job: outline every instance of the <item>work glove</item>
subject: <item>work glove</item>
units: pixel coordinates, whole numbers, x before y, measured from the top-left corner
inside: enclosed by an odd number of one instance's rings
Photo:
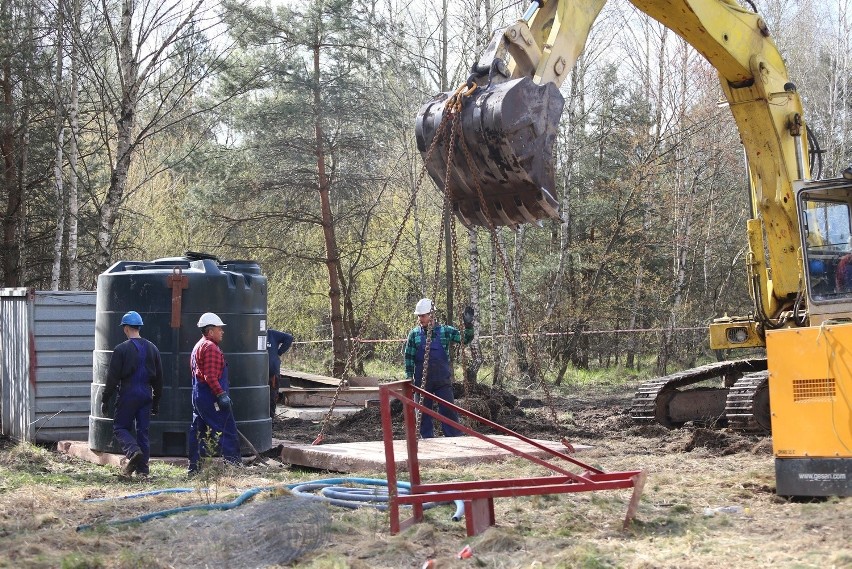
[[[464,309],[462,318],[465,328],[470,328],[473,326],[474,318],[474,309],[470,306],[468,306]]]
[[[218,403],[221,410],[228,410],[231,406],[231,400],[227,393],[224,392],[217,396]]]

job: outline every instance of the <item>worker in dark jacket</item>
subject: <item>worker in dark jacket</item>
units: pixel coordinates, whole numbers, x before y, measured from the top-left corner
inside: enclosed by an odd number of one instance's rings
[[[158,414],[160,398],[162,394],[163,376],[160,352],[152,342],[140,337],[140,327],[144,324],[141,317],[136,311],[129,311],[122,317],[121,324],[127,340],[114,348],[109,364],[105,388],[102,395],[101,411],[104,416],[109,416],[111,398],[117,393],[113,419],[114,434],[128,460],[122,470],[123,475],[130,476],[135,472],[143,476],[148,476],[150,451],[148,435],[149,431],[150,417]],[[135,424],[136,436],[131,435]]]
[[[420,322],[409,333],[404,351],[406,377],[418,387],[423,386],[423,369],[426,356],[427,333],[432,326],[432,339],[429,343],[428,361],[425,390],[450,403],[454,403],[454,396],[452,386],[452,374],[449,358],[451,342],[469,344],[474,336],[474,312],[472,307],[467,307],[463,314],[464,330],[464,339],[459,330],[452,326],[439,324],[433,317],[434,306],[432,300],[424,298],[417,303],[414,313]],[[432,438],[434,434],[432,417],[424,413],[421,417],[420,432],[422,438]],[[439,404],[439,414],[456,422],[459,418],[456,411]],[[443,422],[442,429],[445,436],[461,436],[463,432]],[[432,399],[425,399],[422,404],[429,409],[433,408]]]
[[[285,379],[282,381],[280,377],[281,356],[288,351],[293,341],[293,336],[288,333],[269,329],[267,332],[267,348],[269,356],[269,378],[270,400],[270,416],[274,418],[277,404],[279,387],[290,387],[289,380]]]
[[[188,471],[190,475],[198,472],[200,458],[220,449],[226,462],[237,465],[241,465],[239,438],[229,393],[228,367],[223,353],[219,346],[223,338],[225,324],[215,313],[203,313],[197,324],[202,332],[202,337],[196,344],[191,354],[190,363],[192,378],[192,400],[193,416],[188,440],[189,466]]]

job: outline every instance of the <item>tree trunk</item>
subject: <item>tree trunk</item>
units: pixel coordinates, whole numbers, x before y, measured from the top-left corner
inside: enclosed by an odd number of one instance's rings
[[[474,310],[476,315],[480,315],[479,289],[480,285],[478,238],[477,232],[475,228],[468,229],[469,247],[469,256],[470,266],[469,270],[470,280],[470,305]],[[477,317],[475,317],[474,330],[475,328],[474,337],[469,346],[471,356],[468,360],[464,375],[466,385],[476,383],[478,372],[483,362],[479,337],[478,330],[476,326]]]
[[[489,325],[489,330],[492,340],[493,365],[494,369],[493,376],[493,386],[499,386],[502,384],[504,369],[503,348],[505,342],[498,338],[498,333],[496,317],[498,313],[497,284],[497,252],[496,243],[492,241],[491,256],[491,262],[489,276],[489,300],[490,304]]]
[[[6,206],[3,222],[3,239],[2,262],[4,287],[19,287],[21,282],[18,234],[23,203],[22,187],[19,183],[18,160],[15,136],[15,119],[17,115],[13,90],[15,80],[13,76],[11,54],[5,53],[2,62],[2,77],[0,77],[0,89],[2,89],[2,112],[3,122],[0,128],[0,151],[3,161],[3,182],[6,199]],[[9,2],[5,0],[0,3],[0,18],[7,22],[11,19]]]
[[[350,272],[348,280],[343,272],[341,264],[337,262],[339,280],[342,297],[343,315],[343,327],[346,340],[345,345],[347,355],[353,350],[358,349],[353,340],[360,335],[361,330],[355,318],[355,312],[353,300],[353,286],[354,278]],[[365,374],[364,369],[364,347],[362,344],[359,352],[346,357],[352,357],[353,359],[350,369],[344,370],[358,376],[362,376]]]
[[[559,302],[563,297],[565,272],[569,262],[571,253],[571,226],[570,189],[573,178],[573,172],[576,167],[577,129],[583,126],[578,124],[577,115],[580,79],[582,56],[578,61],[571,73],[571,82],[569,95],[567,103],[567,129],[565,147],[565,162],[563,167],[562,186],[559,215],[560,215],[558,264],[552,279],[552,285],[549,290],[543,321],[549,323]]]
[[[675,174],[675,211],[673,215],[673,224],[675,228],[673,243],[673,278],[675,285],[667,325],[663,331],[656,372],[659,376],[667,374],[668,362],[674,349],[675,331],[682,306],[687,277],[688,253],[691,243],[693,206],[697,180],[684,180],[684,170],[680,167]],[[680,89],[686,88],[689,51],[685,43],[681,42]],[[678,133],[675,138],[675,153],[679,164],[685,162],[683,155],[685,151],[683,147],[686,142],[682,134]],[[679,101],[677,117],[682,124],[686,112],[686,93],[681,93]]]
[[[68,113],[70,126],[69,157],[68,210],[68,242],[69,290],[80,290],[80,273],[78,257],[78,216],[79,212],[78,189],[78,141],[80,134],[78,117],[79,111],[79,77],[77,39],[70,41],[71,81],[70,99]],[[79,28],[80,14],[80,0],[73,0],[72,26],[70,26],[72,33]]]
[[[64,36],[63,5],[63,0],[59,0],[57,4],[56,43],[56,69],[54,91],[55,98],[54,103],[56,119],[54,168],[54,189],[56,200],[56,225],[54,233],[53,252],[53,262],[51,274],[51,290],[59,290],[60,286],[61,266],[65,220],[65,204],[63,182],[63,150],[65,133],[64,126],[64,95],[62,86],[63,70],[63,40]]]
[[[23,269],[27,266],[29,231],[27,214],[28,204],[26,193],[29,168],[30,151],[31,123],[30,119],[35,105],[32,89],[33,83],[31,78],[35,72],[34,58],[35,42],[33,35],[35,24],[35,3],[31,2],[27,4],[26,25],[26,37],[23,48],[24,61],[20,84],[21,100],[19,154],[19,165],[17,180],[19,193],[21,200],[18,215],[19,219],[18,242],[18,262],[21,284],[26,285],[26,276]]]
[[[116,51],[121,82],[120,98],[117,104],[115,156],[106,197],[101,207],[97,239],[97,269],[105,271],[112,259],[115,238],[114,229],[120,208],[125,199],[128,175],[134,150],[147,136],[152,136],[157,121],[169,113],[159,108],[157,117],[142,127],[142,133],[136,133],[136,108],[140,102],[140,91],[148,78],[159,79],[162,57],[174,57],[166,53],[168,48],[179,42],[191,41],[186,35],[194,36],[193,32],[183,33],[189,28],[194,28],[194,20],[203,0],[198,0],[183,11],[178,2],[168,6],[155,2],[156,7],[144,6],[139,37],[134,37],[133,21],[134,13],[138,0],[122,0],[121,17],[117,36],[113,31],[109,16],[111,7],[106,0],[102,0],[102,7]],[[159,93],[165,97],[186,100],[192,95],[192,89],[182,90],[188,85],[183,77],[181,81],[181,88],[167,87],[162,83],[158,83]],[[170,14],[168,18],[156,15],[161,9]],[[171,62],[178,70],[186,63]],[[152,106],[156,108],[167,100],[162,99]],[[102,89],[110,91],[113,87],[101,84]],[[150,89],[156,93],[158,89]]]
[[[132,154],[132,140],[135,123],[135,109],[138,102],[139,82],[139,64],[133,51],[132,34],[133,0],[123,0],[120,30],[119,65],[122,78],[122,92],[119,113],[116,123],[117,132],[116,157],[112,170],[107,194],[101,208],[97,240],[98,244],[97,261],[98,272],[103,272],[108,268],[112,260],[113,240],[113,232],[120,206],[123,201]]]
[[[519,369],[522,373],[528,373],[530,370],[530,363],[528,360],[526,349],[526,342],[531,342],[533,338],[524,338],[521,334],[527,330],[521,330],[521,325],[520,316],[522,308],[518,306],[513,302],[511,306],[510,316],[507,319],[507,323],[511,321],[511,326],[513,333],[511,337],[513,342]],[[512,277],[514,284],[514,289],[520,295],[522,289],[521,284],[524,253],[524,240],[526,225],[522,223],[515,234],[515,254],[512,269]],[[530,326],[529,331],[533,330]]]
[[[340,377],[344,370],[346,357],[346,353],[341,306],[341,293],[338,272],[339,259],[332,210],[329,197],[329,186],[325,171],[325,159],[321,121],[320,70],[320,45],[318,40],[313,49],[314,76],[313,89],[313,100],[315,112],[315,127],[318,187],[321,204],[322,225],[326,249],[326,263],[329,280],[329,296],[331,316],[333,362],[332,372],[335,377]]]

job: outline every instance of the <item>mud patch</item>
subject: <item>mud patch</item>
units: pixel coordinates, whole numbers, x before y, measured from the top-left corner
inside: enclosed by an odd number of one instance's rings
[[[655,423],[638,423],[628,415],[634,387],[625,385],[620,391],[579,391],[574,396],[554,398],[552,409],[543,398],[533,397],[530,391],[517,395],[499,388],[477,384],[467,393],[464,385],[458,381],[454,386],[457,405],[510,430],[530,438],[558,440],[566,436],[571,442],[592,443],[596,441],[623,440],[635,437],[655,441],[654,446],[672,453],[688,453],[699,449],[713,456],[747,453],[758,455],[772,455],[771,437],[689,425],[680,429],[669,429]],[[383,440],[380,408],[370,407],[343,418],[332,421],[325,430],[325,442],[353,442]],[[306,444],[312,442],[320,432],[321,421],[287,419],[275,421],[273,428],[275,437]],[[391,409],[394,438],[405,437],[401,402],[393,401]],[[501,430],[463,418],[464,425],[484,434],[500,434]]]
[[[554,439],[570,433],[568,426],[555,423],[548,408],[525,410],[519,406],[519,398],[507,391],[477,384],[467,393],[463,384],[455,383],[453,387],[457,405],[501,426],[527,437]],[[383,440],[380,408],[370,407],[329,423],[325,431],[325,442],[350,442]],[[303,443],[312,442],[320,432],[322,422],[293,419],[275,420],[273,427],[273,435],[278,438]],[[393,401],[391,405],[391,414],[394,438],[404,438],[404,423],[401,402]],[[463,424],[483,434],[498,434],[502,431],[476,421],[462,418]]]
[[[670,431],[672,439],[666,446],[667,452],[691,452],[697,449],[703,449],[713,456],[722,456],[745,452],[757,454],[763,454],[765,447],[765,442],[748,436],[728,431],[715,430],[704,428],[688,428],[675,431]],[[755,453],[756,448],[760,449]],[[771,450],[771,441],[769,446]]]

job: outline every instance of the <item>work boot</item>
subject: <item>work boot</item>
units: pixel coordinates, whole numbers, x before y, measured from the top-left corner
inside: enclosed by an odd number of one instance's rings
[[[122,469],[122,475],[129,477],[136,471],[143,459],[143,455],[141,451],[137,450],[130,456],[127,462]]]

